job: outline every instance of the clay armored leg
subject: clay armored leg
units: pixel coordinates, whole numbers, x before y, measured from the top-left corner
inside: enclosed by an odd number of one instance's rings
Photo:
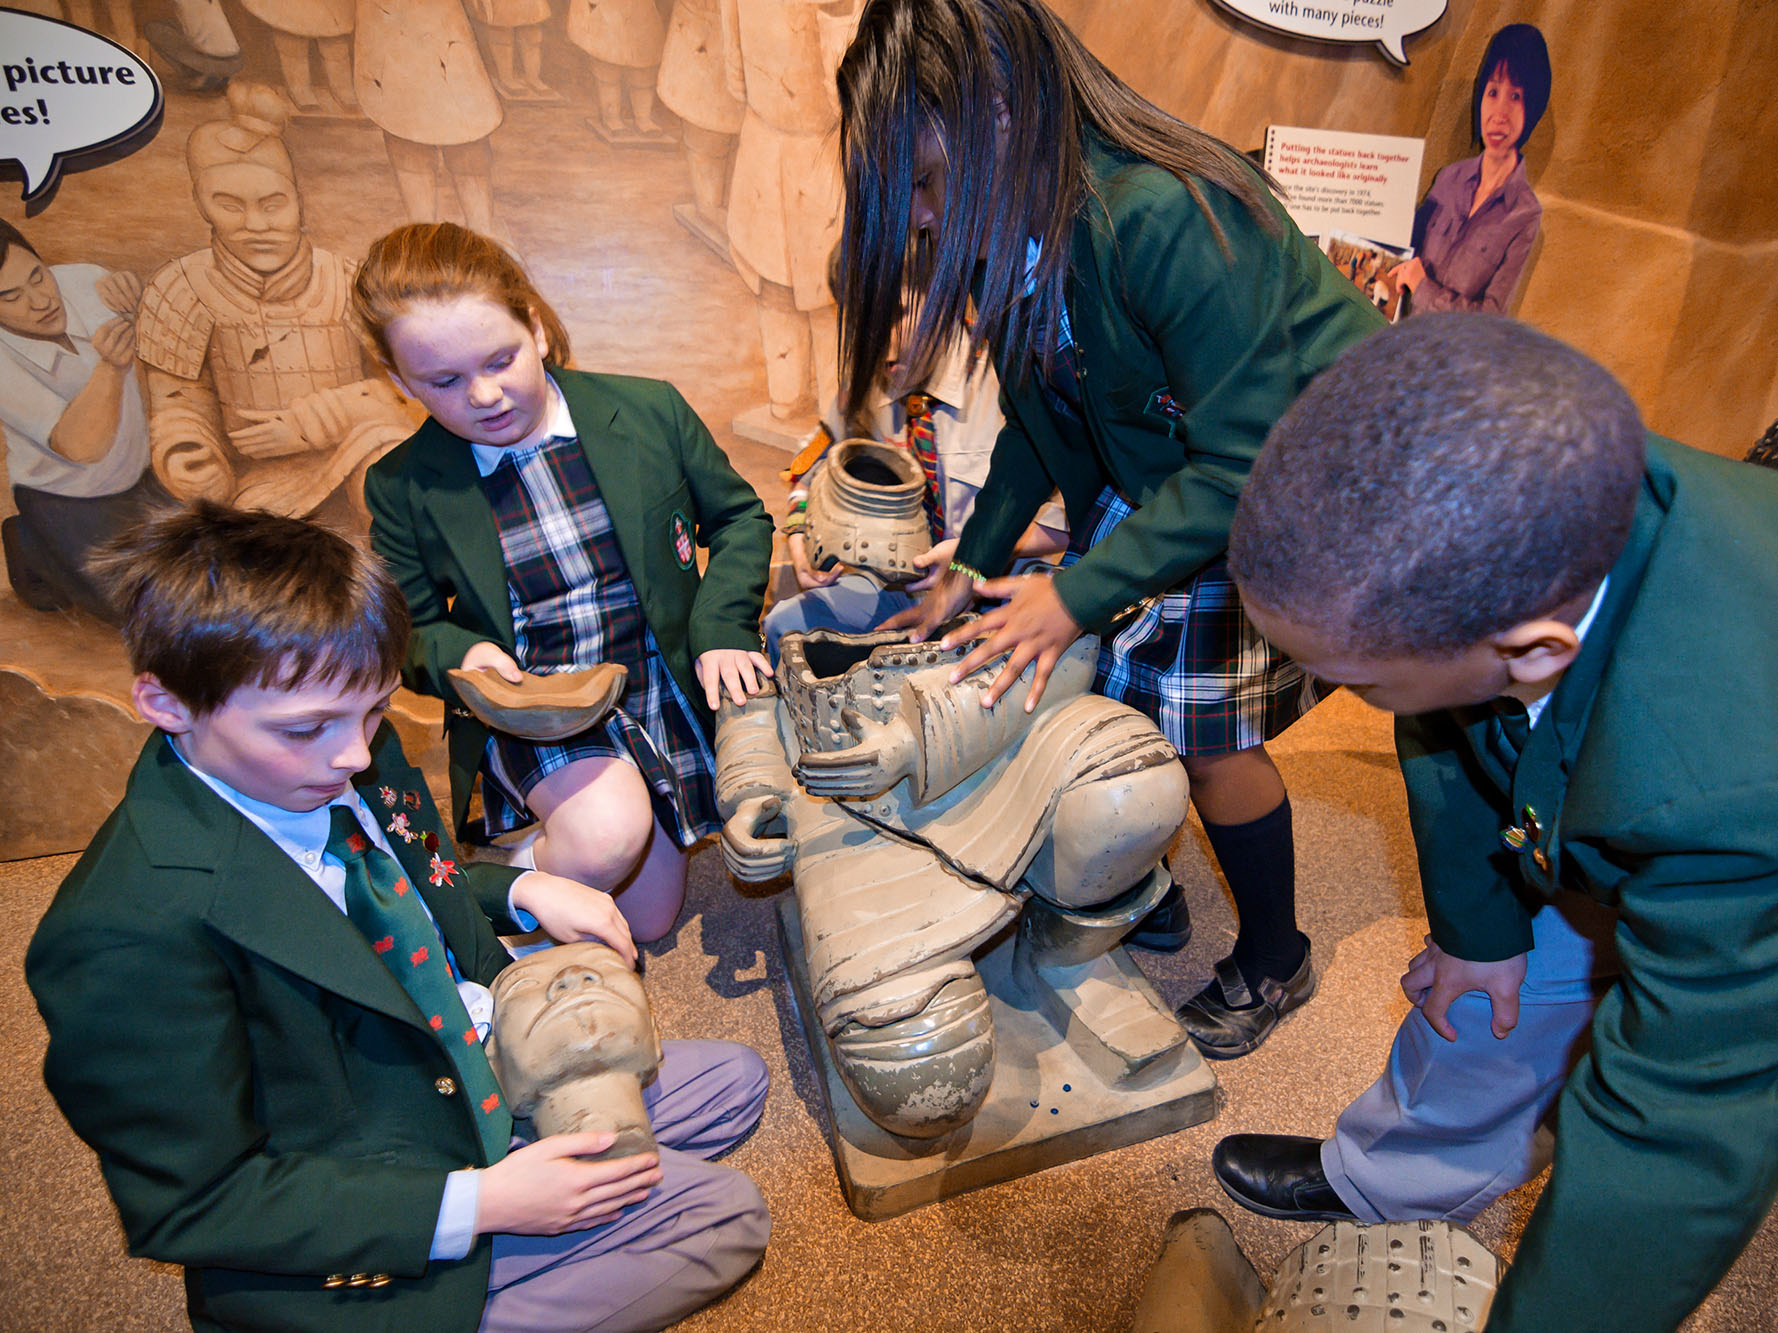
[[[843,1080],[862,1111],[891,1133],[918,1138],[937,1137],[968,1122],[986,1097],[993,1075],[993,1029],[986,995],[969,955],[1017,914],[1019,899],[952,870],[927,846],[886,836],[841,802],[809,797],[791,777],[777,700],[755,698],[743,709],[725,706],[717,740],[719,806],[730,818],[723,832],[723,855],[738,879],[765,880],[792,868],[812,999]]]
[[[1035,894],[1021,921],[1015,963],[1016,973],[1075,1051],[1109,1083],[1124,1078],[1187,1046],[1187,1034],[1119,943],[1167,892],[1171,878],[1160,862],[1186,816],[1187,782],[1177,761],[1157,762],[1147,732],[1120,706],[1092,696],[1072,702],[1052,720],[1036,729],[1026,745],[1041,743],[1046,730],[1094,752],[1081,757],[1083,777],[1060,796],[1047,839],[1025,873],[1023,884]],[[1138,754],[1145,766],[1132,767]]]

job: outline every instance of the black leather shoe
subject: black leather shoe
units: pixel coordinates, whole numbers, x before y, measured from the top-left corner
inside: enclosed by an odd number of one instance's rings
[[[1216,978],[1196,996],[1178,1007],[1177,1016],[1205,1057],[1216,1059],[1236,1058],[1257,1049],[1275,1029],[1282,1016],[1306,1002],[1316,989],[1308,938],[1303,935],[1304,957],[1297,971],[1285,980],[1265,978],[1251,990],[1231,956],[1216,964]]]
[[[1192,935],[1192,924],[1181,884],[1173,883],[1159,901],[1137,924],[1134,930],[1122,940],[1122,944],[1157,952],[1177,952],[1185,947]]]
[[[1239,1134],[1224,1137],[1213,1151],[1212,1164],[1217,1181],[1229,1197],[1246,1208],[1267,1217],[1297,1221],[1327,1221],[1356,1220],[1355,1214],[1344,1204],[1327,1179],[1321,1161],[1322,1140],[1303,1136],[1266,1134]]]

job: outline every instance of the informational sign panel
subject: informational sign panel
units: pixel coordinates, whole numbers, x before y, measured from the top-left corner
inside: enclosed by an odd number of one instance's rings
[[[1398,249],[1410,245],[1424,145],[1423,139],[1308,128],[1273,126],[1267,129],[1264,166],[1286,190],[1286,208],[1304,232],[1317,237],[1335,230],[1367,238]]]
[[[24,174],[24,197],[29,201],[53,187],[65,158],[118,145],[157,119],[162,105],[160,85],[152,71],[134,53],[100,35],[57,20],[0,7],[0,160],[16,161]]]
[[[1216,0],[1225,9],[1260,27],[1297,37],[1346,44],[1374,43],[1389,59],[1403,66],[1409,63],[1403,43],[1405,38],[1431,27],[1445,12],[1448,0]]]

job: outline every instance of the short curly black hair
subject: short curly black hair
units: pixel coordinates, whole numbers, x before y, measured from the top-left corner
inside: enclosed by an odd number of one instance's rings
[[[1647,436],[1634,404],[1613,376],[1581,353],[1526,326],[1496,316],[1456,313],[1421,316],[1384,331],[1350,349],[1314,380],[1273,428],[1243,490],[1231,527],[1228,563],[1244,599],[1371,657],[1445,656],[1464,651],[1497,632],[1543,615],[1598,586],[1625,546],[1642,481]]]

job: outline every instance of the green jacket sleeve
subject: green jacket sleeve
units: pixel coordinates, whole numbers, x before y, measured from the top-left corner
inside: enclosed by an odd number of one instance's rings
[[[491,637],[450,620],[451,590],[439,584],[419,549],[415,518],[411,508],[414,492],[396,465],[397,454],[366,472],[363,492],[371,517],[370,539],[373,550],[383,559],[406,598],[413,626],[403,671],[404,681],[415,691],[452,701],[457,698],[446,672],[459,666],[470,647]],[[415,446],[412,439],[398,449],[401,454]]]
[[[1778,1195],[1778,798],[1778,786],[1763,781],[1649,808],[1611,839],[1610,857],[1631,871],[1620,884],[1618,944],[1624,975],[1598,1008],[1591,1052],[1578,1066],[1562,1096],[1554,1172],[1524,1235],[1489,1322],[1490,1333],[1553,1329],[1648,1333],[1675,1329],[1729,1267]]]
[[[1475,962],[1497,961],[1525,953],[1532,947],[1531,916],[1513,888],[1504,867],[1499,831],[1510,823],[1504,796],[1492,793],[1456,716],[1446,711],[1396,719],[1396,741],[1432,939],[1444,950],[1459,959]]]
[[[1102,627],[1134,601],[1178,585],[1223,556],[1236,501],[1267,434],[1310,378],[1348,344],[1381,327],[1381,318],[1287,221],[1274,236],[1225,191],[1203,187],[1231,250],[1225,255],[1203,211],[1179,181],[1156,167],[1120,172],[1107,213],[1111,243],[1092,247],[1101,272],[1093,290],[1117,305],[1112,324],[1128,328],[1133,355],[1158,356],[1164,381],[1153,388],[1169,395],[1179,415],[1163,426],[1150,403],[1107,403],[1117,419],[1106,423],[1103,452],[1167,450],[1182,456],[1182,465],[1136,500],[1140,506],[1069,569],[1056,575],[1056,591],[1079,624]]]
[[[695,413],[676,390],[670,390],[681,460],[696,511],[696,540],[708,548],[709,557],[692,605],[687,643],[694,663],[701,654],[716,649],[761,650],[759,624],[771,555],[772,523],[759,496],[734,468]]]

